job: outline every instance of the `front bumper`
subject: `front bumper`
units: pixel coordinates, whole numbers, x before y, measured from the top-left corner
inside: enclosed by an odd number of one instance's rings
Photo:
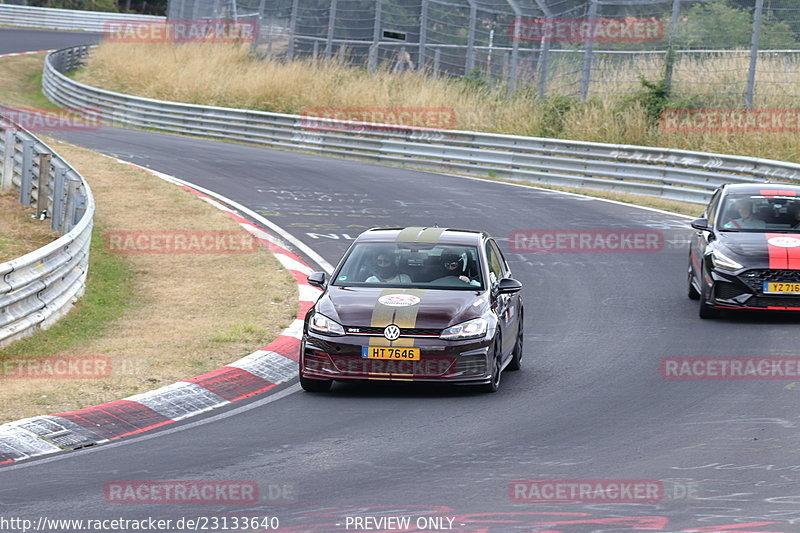
[[[370,344],[370,337],[348,335],[337,337],[325,337],[306,332],[302,340],[299,365],[301,377],[312,379],[400,381],[439,382],[470,384],[482,384],[489,383],[491,376],[490,354],[491,338],[485,338],[460,341],[447,341],[436,338],[414,338],[414,347],[420,348],[420,361],[364,359],[361,348]],[[388,345],[386,341],[379,343],[372,341],[373,346]]]
[[[800,271],[790,270],[764,269],[745,269],[734,273],[717,270],[712,270],[708,304],[720,309],[733,309],[779,311],[800,311],[800,295],[784,295],[764,294],[763,289],[763,282],[800,282]]]

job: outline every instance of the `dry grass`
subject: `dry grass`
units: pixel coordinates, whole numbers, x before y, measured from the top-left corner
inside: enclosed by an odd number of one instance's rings
[[[292,321],[297,311],[295,282],[267,250],[259,249],[253,254],[145,254],[124,256],[133,271],[134,304],[113,322],[103,336],[51,355],[55,357],[97,355],[110,357],[113,370],[109,378],[76,380],[2,379],[0,390],[0,422],[50,412],[61,412],[116,399],[209,371],[264,346]],[[106,230],[241,230],[231,218],[185,191],[145,173],[89,151],[50,141],[54,147],[86,177],[92,186],[97,204],[96,220]],[[13,344],[6,352],[6,357],[28,359],[33,356],[15,350]]]
[[[712,132],[675,134],[650,125],[645,109],[627,97],[639,88],[639,74],[654,79],[663,71],[663,57],[643,56],[628,61],[598,56],[591,92],[597,96],[584,103],[571,102],[565,110],[555,110],[551,101],[541,101],[524,89],[509,99],[503,88],[493,88],[416,75],[395,75],[386,70],[370,76],[364,69],[321,61],[307,60],[292,62],[254,60],[247,47],[213,44],[187,44],[178,46],[150,43],[104,43],[95,51],[87,68],[76,75],[79,81],[117,91],[166,100],[298,114],[304,108],[424,107],[453,109],[456,117],[454,128],[523,135],[550,136],[600,142],[650,145],[746,155],[800,162],[800,146],[794,133],[740,133]],[[676,93],[702,107],[729,107],[741,105],[747,61],[746,54],[710,54],[706,57],[678,56],[674,80]],[[756,105],[763,107],[794,107],[800,96],[800,63],[762,56],[759,63],[758,86],[766,89],[756,95]],[[578,83],[575,72],[559,77],[557,71],[575,71],[569,60],[554,64],[552,90],[559,91],[558,83]]]
[[[13,259],[37,249],[58,238],[58,233],[50,231],[49,221],[41,221],[36,218],[35,208],[22,206],[19,202],[19,194],[15,192],[0,193],[0,263]]]

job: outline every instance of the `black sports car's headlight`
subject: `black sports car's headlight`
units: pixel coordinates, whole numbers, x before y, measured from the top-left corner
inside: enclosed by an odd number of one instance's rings
[[[488,321],[483,318],[476,318],[450,327],[444,330],[440,335],[440,339],[449,340],[460,340],[478,338],[486,335],[488,328]]]
[[[343,336],[345,333],[343,326],[322,314],[315,312],[309,321],[309,329],[314,332],[322,335],[333,336]]]
[[[738,270],[744,267],[744,266],[720,252],[719,250],[714,250],[711,254],[712,265],[716,268],[720,268],[728,270]]]

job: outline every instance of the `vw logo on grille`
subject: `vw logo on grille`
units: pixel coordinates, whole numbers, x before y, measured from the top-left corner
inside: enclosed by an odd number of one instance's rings
[[[397,340],[400,336],[400,328],[396,325],[393,324],[386,327],[384,331],[384,335],[387,340],[392,341]]]

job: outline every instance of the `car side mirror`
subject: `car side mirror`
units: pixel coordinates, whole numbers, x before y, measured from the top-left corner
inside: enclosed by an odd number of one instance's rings
[[[706,218],[697,218],[691,222],[691,227],[697,230],[706,231],[711,231],[711,229]]]
[[[320,288],[324,288],[327,280],[327,276],[325,272],[314,272],[307,277],[307,280],[310,285],[315,286]]]
[[[509,278],[504,278],[499,281],[498,286],[498,292],[501,294],[511,294],[519,292],[522,288],[522,283],[517,280]]]

